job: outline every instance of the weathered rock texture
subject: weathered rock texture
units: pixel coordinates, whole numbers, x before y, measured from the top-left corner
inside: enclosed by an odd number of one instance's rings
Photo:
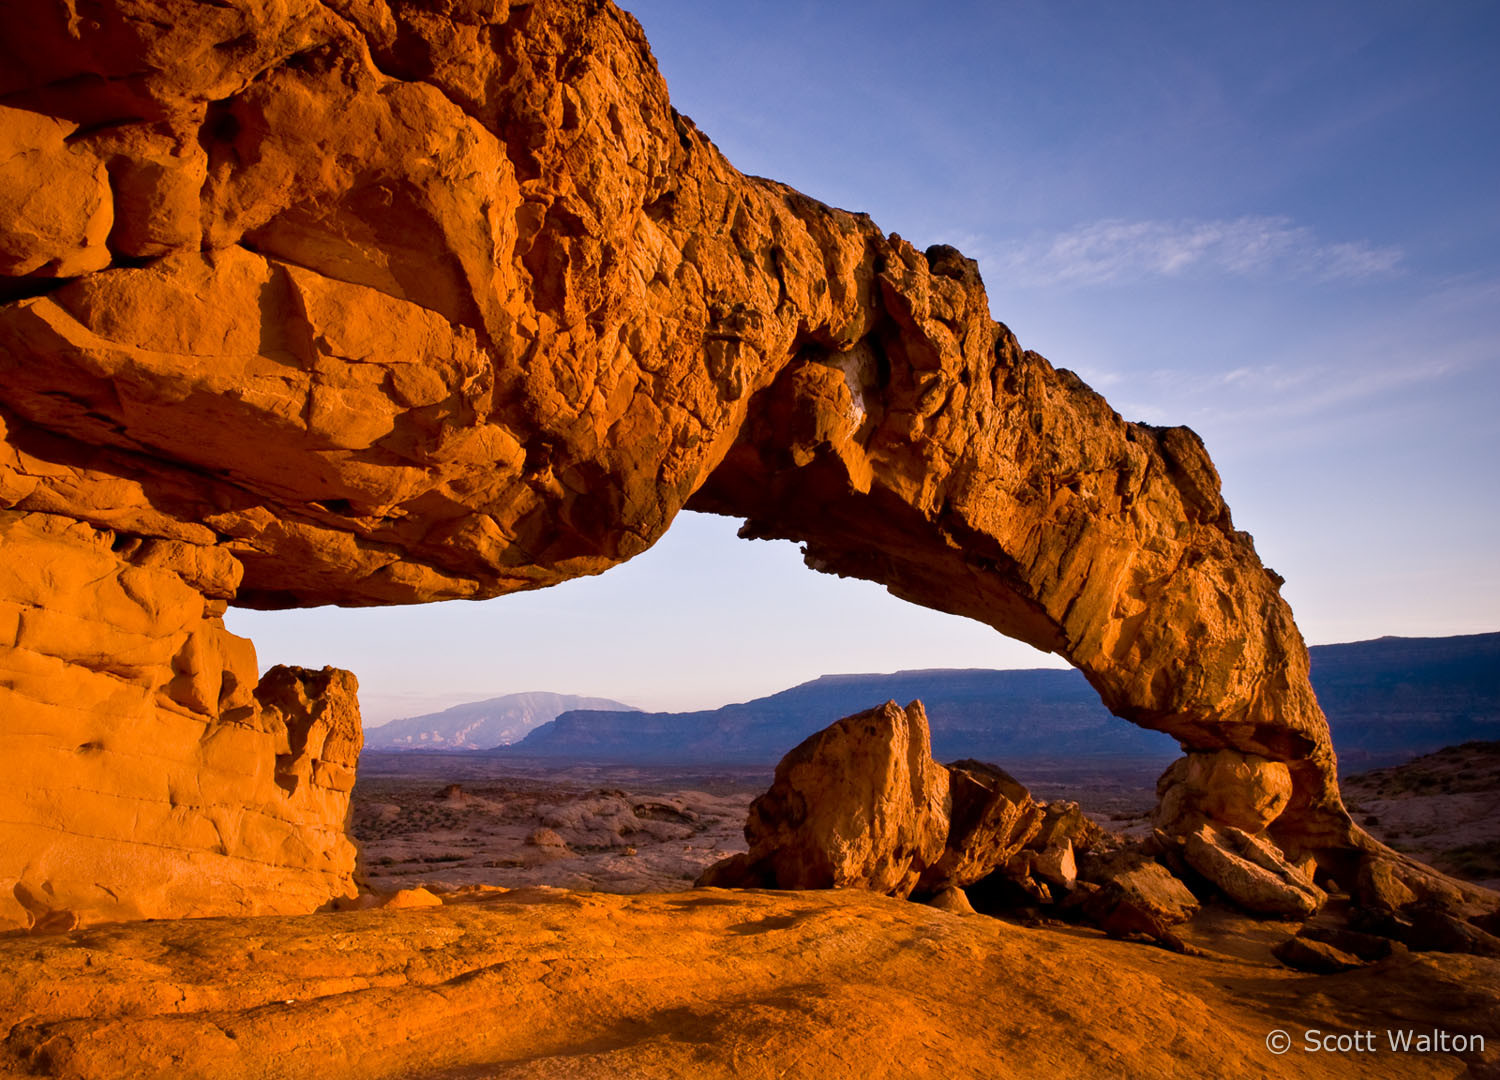
[[[1088,919],[1113,937],[1142,935],[1166,942],[1174,940],[1172,928],[1192,917],[1199,909],[1198,901],[1184,884],[1159,863],[1125,854],[1101,870],[1097,890],[1087,893],[1082,905]]]
[[[880,581],[905,599],[979,620],[1076,663],[1116,713],[1203,750],[1227,748],[1288,764],[1294,790],[1275,828],[1289,847],[1317,851],[1341,874],[1370,843],[1341,809],[1327,727],[1308,684],[1306,652],[1272,573],[1232,522],[1209,457],[1192,431],[1127,423],[1072,373],[1054,368],[993,321],[975,264],[946,246],[921,251],[868,220],[735,170],[689,120],[673,111],[638,24],[606,1],[230,0],[41,0],[0,10],[0,407],[7,438],[0,490],[6,506],[110,531],[115,545],[173,542],[185,562],[234,578],[234,602],[255,606],[403,603],[496,595],[602,571],[650,547],[684,506],[746,517],[745,535],[802,540],[813,568]],[[161,789],[161,773],[147,771],[137,789]]]
[[[0,510],[0,716],[4,725],[5,805],[0,820],[0,925],[65,930],[79,921],[191,915],[306,911],[354,889],[355,850],[343,831],[361,738],[354,680],[347,672],[274,667],[260,683],[252,644],[226,631],[219,617],[238,565],[224,552],[160,539],[127,539],[57,515]]]
[[[1337,976],[1304,976],[1270,963],[1218,954],[1187,964],[1165,964],[1158,952],[1118,942],[953,914],[866,893],[709,893],[628,897],[527,889],[470,904],[255,920],[192,920],[115,926],[42,939],[0,940],[0,1075],[101,1080],[192,1077],[196,1080],[408,1080],[415,1077],[469,1077],[499,1080],[616,1080],[620,1078],[977,1080],[1066,1077],[1240,1077],[1408,1080],[1491,1076],[1500,1060],[1500,960],[1416,953]],[[1369,1055],[1341,1053],[1270,1055],[1265,1033],[1288,1019],[1326,1032],[1391,1027],[1467,1032],[1486,1039],[1463,1054],[1383,1053],[1373,1071]]]
[[[966,760],[947,767],[949,796],[945,806],[944,846],[939,858],[925,869],[918,884],[923,893],[968,885],[1002,867],[1034,837],[1042,822],[1044,811],[1032,798],[1028,790],[1001,769],[982,762]]]
[[[903,898],[932,876],[948,853],[950,772],[931,758],[928,724],[919,701],[903,709],[890,701],[883,706],[839,720],[790,751],[778,765],[772,787],[752,803],[744,831],[751,850],[710,867],[699,880],[699,885],[809,889],[855,887]],[[933,890],[974,881],[982,872],[958,881],[945,871]],[[957,853],[955,861],[970,861]]]
[[[968,760],[944,767],[931,757],[929,724],[920,701],[902,708],[893,702],[840,720],[795,746],[778,764],[771,788],[752,803],[743,833],[751,848],[708,867],[696,882],[699,886],[792,889],[860,888],[900,898],[916,895],[923,899],[968,886],[1004,869],[1020,854],[1028,857],[1015,876],[1030,877],[1034,861],[1062,876],[1073,863],[1070,827],[1080,832],[1084,818],[1074,803],[1072,816],[1063,807],[1051,818],[1052,834],[1028,853],[1022,850],[1036,839],[1049,809],[1035,802],[1025,787],[994,765]]]
[[[1259,834],[1279,817],[1294,793],[1290,773],[1286,764],[1231,750],[1191,753],[1175,761],[1157,781],[1159,803],[1155,815],[1156,825],[1172,836],[1189,833],[1207,823],[1219,823]]]
[[[1272,845],[1229,825],[1221,829],[1205,825],[1183,838],[1182,853],[1185,862],[1243,909],[1266,914],[1305,918],[1316,913],[1326,900],[1326,894],[1308,878],[1286,861],[1281,852]]]

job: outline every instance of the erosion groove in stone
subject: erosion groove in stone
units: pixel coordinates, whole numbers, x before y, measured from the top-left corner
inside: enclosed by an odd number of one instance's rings
[[[1287,765],[1293,790],[1272,830],[1285,848],[1350,877],[1358,852],[1376,850],[1341,808],[1327,726],[1309,686],[1307,655],[1274,575],[1230,519],[1211,460],[1192,431],[1127,423],[1073,374],[1053,367],[993,320],[976,265],[947,246],[920,250],[869,220],[736,170],[670,101],[638,24],[610,4],[588,0],[193,4],[185,0],[47,0],[0,9],[0,378],[0,490],[6,531],[2,705],[26,751],[4,765],[17,842],[5,844],[3,921],[114,917],[131,906],[85,872],[93,812],[58,796],[106,752],[111,797],[164,801],[201,876],[230,860],[214,815],[262,814],[295,822],[257,859],[326,878],[296,901],[304,906],[348,887],[345,863],[332,857],[343,820],[341,758],[303,775],[248,686],[253,650],[217,622],[226,602],[263,607],[408,603],[504,594],[603,571],[649,548],[684,506],[746,518],[745,536],[799,539],[814,569],[879,581],[901,598],[971,618],[1071,660],[1119,715],[1206,751],[1226,748]],[[110,596],[61,613],[36,600],[54,574],[22,556],[35,544]],[[220,911],[277,910],[284,897],[242,888]],[[341,710],[313,698],[350,689],[332,678],[305,684],[311,714]],[[27,837],[42,828],[61,838],[44,857]],[[155,858],[115,836],[125,862]],[[292,813],[286,801],[338,793]]]

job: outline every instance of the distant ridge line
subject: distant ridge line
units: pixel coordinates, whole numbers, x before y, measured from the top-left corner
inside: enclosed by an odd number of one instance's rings
[[[1080,672],[1072,668],[962,669],[925,668],[886,673],[831,673],[751,701],[685,712],[568,711],[536,729],[507,752],[619,762],[773,762],[808,735],[841,717],[894,698],[901,704],[920,697],[931,719],[934,752],[941,760],[969,756],[996,760],[1068,757],[1177,756],[1176,741],[1110,715]],[[1331,724],[1342,766],[1368,768],[1471,739],[1500,738],[1500,632],[1425,638],[1388,635],[1367,641],[1311,646],[1312,681]]]

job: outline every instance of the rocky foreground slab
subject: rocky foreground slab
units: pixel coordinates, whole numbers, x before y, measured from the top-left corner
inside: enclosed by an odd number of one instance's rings
[[[1199,932],[1209,956],[1185,957],[1080,930],[1029,928],[986,917],[957,915],[859,890],[808,892],[700,892],[630,897],[527,888],[429,908],[250,919],[209,919],[99,927],[55,937],[0,939],[0,968],[13,974],[0,987],[0,1071],[9,1075],[202,1078],[623,1077],[765,1078],[1186,1076],[1409,1077],[1491,1076],[1500,1068],[1500,960],[1445,954],[1396,954],[1368,968],[1320,977],[1281,968],[1254,934]],[[1460,1054],[1389,1050],[1386,1030],[1438,1031],[1486,1045]],[[1374,1051],[1304,1050],[1305,1030],[1335,1035],[1373,1030]],[[1267,1051],[1267,1036],[1280,1028],[1296,1042],[1285,1057]]]

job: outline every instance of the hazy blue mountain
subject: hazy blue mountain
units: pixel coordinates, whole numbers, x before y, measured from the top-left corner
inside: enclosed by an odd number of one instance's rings
[[[1008,671],[940,669],[883,674],[826,676],[767,697],[716,709],[687,713],[566,711],[510,749],[513,753],[620,762],[776,762],[790,747],[838,718],[892,699],[902,703],[921,698],[932,722],[934,754],[940,761],[970,756],[995,760],[1083,759],[1176,756],[1176,743],[1166,736],[1140,729],[1110,714],[1078,671],[1041,669]],[[1311,648],[1312,680],[1334,731],[1335,746],[1345,767],[1372,767],[1471,739],[1500,738],[1500,633],[1443,638],[1395,638]]]
[[[1343,771],[1388,764],[1466,741],[1500,739],[1500,633],[1437,638],[1388,637],[1357,643],[1311,647],[1312,680],[1331,726]]]
[[[776,762],[792,746],[840,717],[893,699],[902,704],[920,698],[931,722],[935,755],[944,760],[983,755],[993,758],[1046,757],[1077,753],[1172,757],[1177,743],[1165,736],[1136,727],[1110,714],[1078,671],[1066,670],[934,669],[882,674],[829,675],[761,699],[717,709],[686,713],[643,713],[569,712],[537,730],[512,749],[519,753],[637,762],[662,761]]]
[[[534,729],[568,710],[587,709],[610,710],[610,715],[631,715],[632,707],[610,699],[541,692],[512,694],[457,706],[438,712],[394,721],[367,731],[365,744],[368,749],[416,749],[465,750],[486,749],[518,742]]]

